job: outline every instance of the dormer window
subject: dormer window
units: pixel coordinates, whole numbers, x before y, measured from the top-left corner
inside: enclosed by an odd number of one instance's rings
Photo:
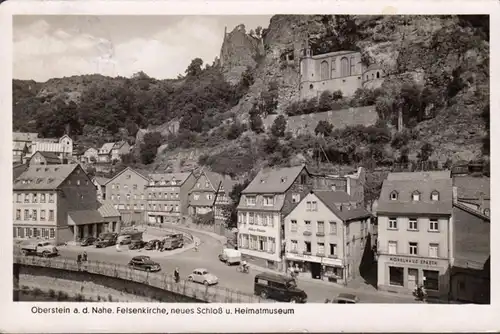
[[[255,206],[256,200],[255,196],[247,196],[246,198],[246,202],[248,206]]]
[[[390,200],[394,201],[398,200],[398,193],[395,191],[394,191],[390,193]]]
[[[431,194],[431,200],[434,201],[439,201],[439,192],[435,191],[434,190]]]
[[[420,201],[420,193],[418,191],[414,191],[412,194],[412,200],[415,201]]]

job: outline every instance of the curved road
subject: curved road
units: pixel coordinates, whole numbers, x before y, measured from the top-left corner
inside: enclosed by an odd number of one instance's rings
[[[219,277],[219,286],[249,294],[253,294],[253,280],[257,271],[253,270],[248,274],[238,272],[236,266],[228,266],[218,260],[218,255],[224,247],[220,241],[206,234],[180,228],[175,228],[187,232],[200,239],[200,245],[197,253],[193,248],[170,256],[167,251],[163,252],[141,250],[129,251],[127,246],[122,246],[122,251],[118,252],[114,246],[99,250],[94,247],[66,246],[59,247],[61,256],[76,259],[77,254],[86,251],[89,259],[111,263],[126,264],[134,255],[148,255],[162,266],[162,272],[172,273],[177,266],[181,274],[184,278],[196,268],[204,268]],[[308,294],[308,302],[323,303],[327,297],[331,299],[341,292],[352,292],[354,290],[320,282],[298,280],[298,286]],[[375,303],[410,303],[415,301],[407,296],[389,295],[383,293],[359,290],[355,292],[362,302]],[[145,235],[153,235],[160,236],[167,233],[149,228]]]

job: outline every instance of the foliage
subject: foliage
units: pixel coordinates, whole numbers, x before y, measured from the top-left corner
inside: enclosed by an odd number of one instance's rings
[[[187,75],[188,76],[195,77],[201,74],[202,70],[203,60],[199,58],[196,58],[192,60],[190,64],[187,68],[185,72]]]
[[[427,142],[426,142],[422,145],[421,150],[418,155],[418,159],[423,162],[424,162],[428,161],[434,150],[431,144]]]
[[[324,136],[330,136],[333,130],[333,125],[327,121],[323,120],[322,120],[320,121],[319,121],[314,131],[316,135],[320,134]]]
[[[338,51],[347,50],[360,50],[357,46],[357,42],[361,37],[358,30],[358,27],[353,16],[349,15],[322,15],[321,18],[322,22],[326,29],[325,34],[320,34],[310,39],[310,44],[313,54],[321,54]]]
[[[238,138],[246,129],[246,128],[244,125],[237,121],[236,121],[232,123],[227,131],[226,135],[227,139],[232,140],[234,140]]]
[[[284,116],[283,115],[279,115],[274,121],[271,128],[271,134],[274,136],[279,137],[283,137],[285,133],[287,124],[287,122]]]
[[[149,132],[144,135],[144,141],[141,145],[141,152],[140,150],[142,164],[143,163],[147,165],[153,162],[156,157],[158,149],[162,144],[164,140],[162,134],[158,132]]]
[[[228,175],[234,177],[251,171],[255,162],[255,155],[249,150],[242,147],[231,147],[219,153],[211,155],[205,155],[201,157],[198,162],[203,165],[210,167],[211,170],[217,173]]]
[[[257,104],[254,104],[249,112],[250,129],[254,132],[258,134],[264,132],[263,123],[262,118],[260,114],[260,110],[258,109]]]
[[[279,89],[278,83],[275,81],[271,81],[268,86],[268,89],[260,93],[260,104],[261,114],[267,115],[270,114],[274,114],[278,105]]]
[[[481,116],[485,124],[486,130],[487,128],[487,133],[485,137],[482,140],[482,153],[485,157],[490,155],[490,107],[488,103],[483,109]]]

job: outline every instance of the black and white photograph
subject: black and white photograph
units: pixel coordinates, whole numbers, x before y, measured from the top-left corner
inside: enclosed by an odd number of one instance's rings
[[[413,316],[435,313],[428,307],[464,307],[491,304],[490,227],[491,207],[490,174],[490,14],[403,14],[399,12],[315,14],[217,14],[117,13],[61,12],[53,14],[12,14],[11,58],[11,88],[12,124],[3,124],[13,138],[4,144],[12,161],[12,174],[2,173],[12,185],[12,238],[12,276],[5,279],[11,305],[29,305],[21,314],[74,313],[74,307],[116,317],[118,323],[133,313],[147,318],[160,313],[171,317],[210,316],[213,323],[221,321],[222,313],[240,317],[265,316],[285,322],[299,319],[300,309],[321,306],[322,324],[328,330],[327,314],[348,308],[332,304],[387,304],[397,308],[415,307]],[[83,324],[91,319],[81,315],[77,321]]]

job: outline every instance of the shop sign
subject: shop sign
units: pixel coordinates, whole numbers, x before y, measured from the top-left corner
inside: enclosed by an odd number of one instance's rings
[[[286,253],[286,258],[290,260],[299,261],[305,261],[318,263],[322,263],[322,264],[335,266],[342,267],[342,260],[340,259],[334,259],[326,257],[321,257],[309,255],[300,254],[296,253]]]
[[[397,263],[406,264],[415,264],[420,265],[435,266],[439,266],[439,262],[434,260],[426,259],[413,258],[399,257],[390,257],[388,261]]]
[[[249,226],[248,231],[253,232],[255,232],[266,233],[267,231],[263,229],[251,227],[250,228]]]

